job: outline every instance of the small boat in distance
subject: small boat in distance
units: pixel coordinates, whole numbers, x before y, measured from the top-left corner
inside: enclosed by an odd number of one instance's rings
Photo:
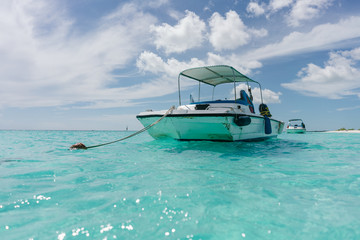
[[[163,138],[171,138],[179,140],[199,140],[222,141],[263,140],[268,138],[275,137],[283,132],[284,122],[272,118],[268,108],[263,102],[260,84],[237,71],[234,67],[223,65],[211,66],[187,69],[181,72],[178,77],[179,101],[179,106],[169,114],[160,122],[154,126],[148,129],[148,133],[156,139]],[[199,97],[196,103],[190,95],[190,104],[181,105],[180,77],[185,77],[199,82]],[[221,84],[230,84],[234,89],[234,100],[222,99],[213,100],[215,87]],[[137,115],[137,119],[145,126],[148,126],[165,114],[166,110],[158,111],[148,110]],[[261,95],[260,114],[255,113],[252,97],[251,90],[249,83],[255,83],[259,85]],[[200,101],[200,84],[204,84],[212,86],[212,100]],[[250,97],[243,89],[237,96],[236,83],[247,83],[248,90]]]
[[[288,123],[286,132],[289,133],[304,133],[306,132],[306,128],[304,123],[303,123],[302,119],[290,119]]]

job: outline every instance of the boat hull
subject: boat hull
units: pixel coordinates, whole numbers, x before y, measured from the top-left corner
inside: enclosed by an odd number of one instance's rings
[[[306,129],[304,128],[289,128],[285,131],[288,133],[293,134],[302,134],[306,132]]]
[[[265,121],[264,117],[255,115],[251,116],[247,115],[242,115],[240,116],[251,120],[249,121],[236,121],[239,117],[239,115],[229,114],[214,115],[208,114],[191,115],[189,114],[172,114],[163,119],[163,120],[148,130],[149,134],[156,139],[163,138],[171,138],[179,140],[198,140],[221,141],[234,141],[257,140],[275,137],[283,131],[284,123],[278,120],[270,119],[271,133],[265,134]],[[155,115],[139,116],[138,114],[137,118],[145,127],[156,121],[161,116]]]

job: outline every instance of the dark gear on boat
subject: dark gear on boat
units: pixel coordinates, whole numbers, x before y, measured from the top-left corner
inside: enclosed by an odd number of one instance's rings
[[[251,122],[251,118],[248,116],[240,116],[238,115],[234,117],[234,123],[239,126],[246,126],[250,124]]]
[[[259,110],[261,115],[264,116],[270,117],[272,116],[267,105],[262,103],[262,104],[259,105]]]
[[[253,96],[251,91],[251,87],[249,85],[248,90],[250,96],[250,100],[253,101]]]

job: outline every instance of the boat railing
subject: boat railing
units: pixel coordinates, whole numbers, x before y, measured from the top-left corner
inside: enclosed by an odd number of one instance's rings
[[[233,107],[219,106],[210,106],[208,109],[208,110],[213,109],[230,109],[230,111],[235,112],[235,109]],[[227,112],[229,112],[228,110]]]
[[[194,102],[190,103],[190,105],[205,104],[209,104],[226,103],[231,103],[245,105],[250,105],[247,101],[239,99],[235,100],[222,100],[206,101]]]

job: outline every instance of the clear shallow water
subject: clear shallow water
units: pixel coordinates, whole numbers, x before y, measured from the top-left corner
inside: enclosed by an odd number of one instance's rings
[[[159,141],[154,140],[146,133],[124,141],[94,149],[69,151],[69,146],[80,141],[89,146],[114,140],[128,135],[132,132],[102,131],[0,131],[0,239],[360,239],[360,134],[324,133],[308,133],[303,135],[283,134],[276,139],[259,142],[240,142],[234,143]]]

